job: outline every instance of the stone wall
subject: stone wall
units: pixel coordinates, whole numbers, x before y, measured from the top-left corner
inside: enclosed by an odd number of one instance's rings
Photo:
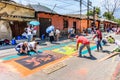
[[[6,21],[2,21],[1,19],[0,24],[0,40],[3,39],[10,39],[8,40],[12,39],[12,33],[9,23]]]

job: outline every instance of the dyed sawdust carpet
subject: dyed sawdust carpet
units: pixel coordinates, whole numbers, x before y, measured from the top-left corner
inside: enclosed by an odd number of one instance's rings
[[[63,54],[68,55],[72,55],[78,52],[74,49],[76,49],[76,45],[74,44],[69,44],[69,45],[55,49],[51,50],[54,52]],[[88,53],[87,49],[85,48],[87,47],[85,47],[82,52],[83,55]],[[90,46],[92,51],[93,50],[96,48],[95,44],[91,44]],[[81,45],[80,43],[79,47]]]
[[[62,54],[50,53],[41,53],[43,54],[33,56],[31,57],[32,56],[27,56],[22,58],[22,57],[15,60],[9,61],[4,63],[11,65],[15,68],[16,68],[18,72],[19,72],[24,76],[26,76],[38,71],[39,71],[44,68],[48,66],[58,62],[59,61],[63,60],[66,56]]]
[[[72,55],[77,53],[77,51],[75,49],[75,42],[71,42],[67,43],[58,45],[50,46],[52,47],[41,48],[40,51],[41,53],[38,55],[34,55],[36,54],[32,53],[31,52],[32,56],[18,56],[20,55],[7,56],[7,57],[0,59],[4,61],[4,63],[11,65],[19,72],[24,76],[26,76],[32,74],[45,68],[45,67],[49,67],[47,66],[52,65],[56,63],[66,59],[67,58],[68,58]],[[96,48],[95,44],[92,44],[91,46],[91,50],[97,49]],[[84,48],[82,54],[86,54],[88,53],[86,49],[87,48]]]
[[[48,47],[42,48],[39,50],[37,51],[39,52],[43,52],[47,50],[51,50],[55,49],[66,46],[67,45],[71,44],[75,44],[75,42],[68,42],[61,44]],[[22,56],[20,55],[9,55],[11,56],[7,56],[0,59],[2,61],[8,61],[13,59],[20,58]],[[31,53],[31,55],[36,55],[33,53]]]
[[[70,55],[76,52],[76,50],[74,48],[67,46],[63,47],[60,47],[62,48],[51,50],[58,53],[67,54],[65,55]]]
[[[59,59],[64,56],[60,54],[55,54],[51,53],[53,54],[42,53],[41,55],[36,55],[32,57],[28,57],[21,59],[15,60],[15,62],[16,62],[31,70],[32,70],[43,65],[55,60]]]

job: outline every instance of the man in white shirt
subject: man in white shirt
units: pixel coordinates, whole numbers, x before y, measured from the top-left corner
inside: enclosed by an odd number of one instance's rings
[[[37,52],[37,44],[38,46],[39,42],[32,41],[34,42],[30,42],[28,43],[29,51],[32,51]]]
[[[60,34],[60,30],[57,28],[55,32],[56,36],[56,41],[59,41]]]
[[[33,40],[31,41],[35,41],[36,36],[38,28],[38,26],[33,26],[32,31],[33,36]]]
[[[29,43],[32,39],[32,33],[31,26],[28,26],[27,31],[28,41]]]
[[[52,43],[54,40],[54,31],[51,31],[49,34],[50,42]]]
[[[70,38],[73,42],[74,41],[75,33],[75,32],[74,28],[71,28],[70,34]]]

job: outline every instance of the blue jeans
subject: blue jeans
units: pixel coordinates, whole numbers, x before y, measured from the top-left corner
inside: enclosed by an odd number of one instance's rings
[[[16,52],[17,50],[19,54],[20,52],[20,48],[15,48]]]
[[[88,51],[90,56],[92,56],[90,48],[90,45],[81,44],[81,46],[79,48],[79,56],[82,56],[81,53],[82,53],[82,49],[85,47],[86,47]]]
[[[102,50],[101,40],[98,40],[96,43],[97,49],[99,52],[99,48]]]
[[[32,39],[32,35],[28,35],[28,41],[29,43]]]

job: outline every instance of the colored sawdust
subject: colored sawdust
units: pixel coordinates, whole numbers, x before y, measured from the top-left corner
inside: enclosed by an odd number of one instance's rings
[[[113,72],[112,79],[110,80],[120,80],[120,62],[119,62],[116,68],[114,74]]]
[[[16,68],[15,70],[11,65],[3,63],[0,63],[0,72],[4,73],[15,72],[16,72]]]
[[[41,53],[43,54],[32,56],[34,57],[27,57],[22,59],[16,60],[14,61],[16,62],[31,70],[41,66],[50,62],[58,59],[62,57],[64,55],[58,54],[53,54]]]
[[[15,67],[18,71],[19,72],[21,73],[23,77],[27,76],[41,70],[49,66],[50,65],[54,64],[67,58],[69,57],[67,56],[65,56],[61,54],[57,54],[51,53],[49,54],[45,53],[41,53],[43,54],[32,56],[34,57],[27,57],[15,60],[8,62],[5,63],[12,65],[13,67],[14,65],[14,69]]]
[[[82,68],[78,71],[78,75],[79,74],[83,76],[87,75],[88,71],[88,69],[86,68]]]
[[[52,50],[53,52],[62,53],[60,54],[70,55],[75,53],[76,52],[75,48],[73,48],[68,46],[64,46],[66,47],[62,47],[57,49]]]
[[[57,49],[51,50],[54,52],[63,54],[68,55],[73,55],[77,53],[76,49],[76,45],[74,44],[69,44],[68,46],[62,47],[61,47]],[[83,49],[84,53],[83,51],[82,54],[86,54],[87,52],[87,50],[85,46]],[[96,44],[91,44],[90,47],[92,47]],[[81,45],[80,43],[79,47]]]
[[[23,54],[16,55],[18,54],[14,55],[13,55],[5,57],[0,59],[1,63],[3,61],[9,61],[20,58],[24,56],[24,57],[29,55]],[[35,52],[30,52],[29,54],[33,55],[37,54]]]

